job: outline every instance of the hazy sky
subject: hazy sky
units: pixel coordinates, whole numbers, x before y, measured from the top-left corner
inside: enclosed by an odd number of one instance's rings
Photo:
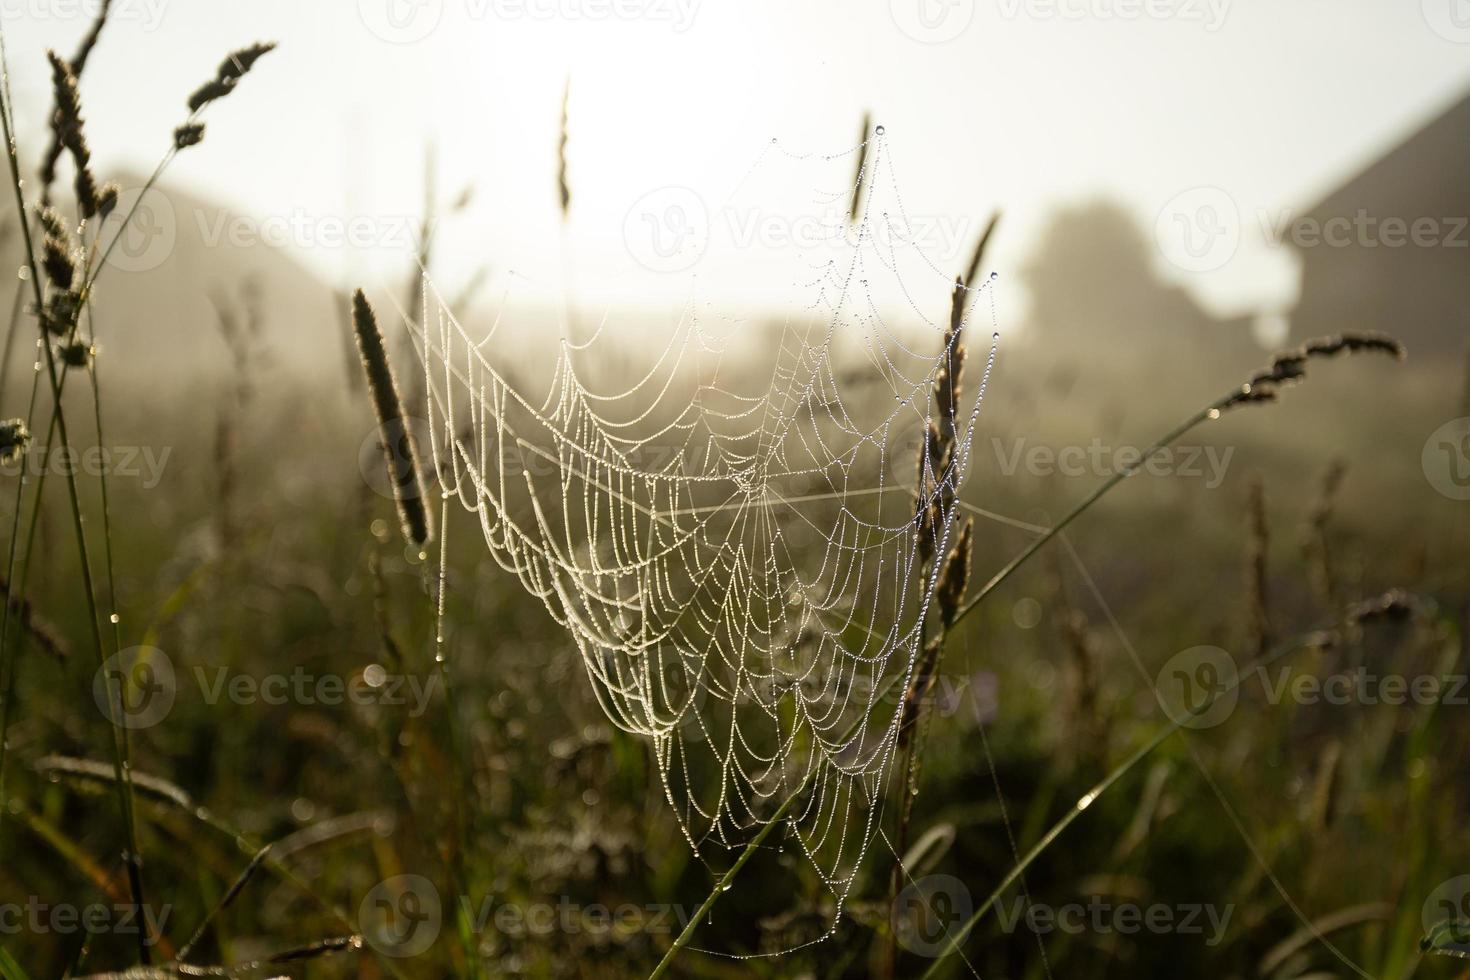
[[[969,237],[995,206],[1008,214],[991,266],[1006,274],[1025,254],[1048,207],[1104,194],[1124,202],[1150,233],[1180,200],[1196,208],[1201,186],[1221,189],[1239,217],[1240,249],[1198,273],[1159,262],[1219,309],[1288,305],[1294,280],[1285,250],[1262,245],[1259,215],[1309,203],[1470,88],[1470,4],[1459,0],[619,0],[114,0],[114,17],[83,80],[84,107],[100,172],[150,169],[184,113],[183,100],[231,48],[262,38],[282,44],[233,97],[210,110],[208,140],[179,159],[169,177],[256,220],[270,218],[332,281],[407,265],[409,230],[421,207],[426,142],[435,142],[442,198],[474,185],[473,205],[442,226],[441,275],[449,284],[488,264],[496,285],[554,298],[569,276],[581,301],[594,306],[656,296],[790,305],[800,275],[762,258],[766,232],[749,233],[746,218],[786,214],[781,187],[810,204],[840,190],[853,163],[820,158],[851,149],[865,108],[882,124],[904,208]],[[43,47],[72,51],[95,5],[89,0],[0,0],[23,132],[35,141],[48,97]],[[649,261],[630,234],[671,232],[699,205],[708,212],[710,246],[693,263]],[[554,177],[560,101],[569,75],[571,221],[562,228]],[[350,218],[368,249],[324,242]],[[934,260],[947,276],[964,258],[944,253]],[[1002,319],[1014,315],[1002,275]]]

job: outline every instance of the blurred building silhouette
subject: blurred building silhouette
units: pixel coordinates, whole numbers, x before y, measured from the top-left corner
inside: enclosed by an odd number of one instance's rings
[[[1062,352],[1079,353],[1091,359],[1111,360],[1110,353],[1136,366],[1165,365],[1170,372],[1187,374],[1200,367],[1214,373],[1226,363],[1249,366],[1260,360],[1260,348],[1254,341],[1249,318],[1218,318],[1202,307],[1188,290],[1159,276],[1157,251],[1130,211],[1111,201],[1097,200],[1059,209],[1051,218],[1021,276],[1031,298],[1031,324],[1038,341]]]
[[[1286,240],[1302,258],[1300,301],[1291,316],[1291,334],[1296,339],[1348,329],[1381,329],[1402,338],[1413,356],[1460,354],[1470,333],[1470,97],[1469,93],[1358,174],[1291,221]]]

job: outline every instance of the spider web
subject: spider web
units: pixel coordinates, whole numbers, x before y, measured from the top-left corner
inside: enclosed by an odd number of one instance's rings
[[[427,283],[415,339],[424,364],[432,456],[442,492],[476,516],[490,552],[574,639],[597,700],[613,725],[649,740],[665,797],[688,845],[713,871],[715,854],[738,852],[794,792],[798,801],[781,816],[784,847],[798,847],[836,899],[830,936],[877,831],[886,781],[898,750],[903,696],[916,667],[938,572],[920,553],[944,555],[952,544],[958,498],[998,333],[969,408],[955,413],[954,452],[944,466],[922,437],[935,420],[933,385],[966,330],[953,335],[909,297],[901,272],[906,259],[941,284],[953,281],[924,255],[901,204],[880,128],[869,141],[859,220],[847,222],[851,185],[815,197],[833,219],[817,222],[826,257],[801,256],[814,300],[772,334],[769,361],[757,375],[689,309],[637,382],[607,392],[591,379],[606,337],[559,345],[545,398],[533,398],[490,355],[494,333],[474,338]],[[873,288],[879,276],[907,302],[902,329],[882,313]],[[859,147],[835,156],[796,156],[773,144],[766,154],[852,171]],[[919,519],[934,504],[938,520]]]

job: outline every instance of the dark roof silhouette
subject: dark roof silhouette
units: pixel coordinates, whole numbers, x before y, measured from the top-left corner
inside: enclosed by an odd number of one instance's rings
[[[1301,298],[1291,318],[1293,335],[1298,338],[1350,329],[1375,329],[1393,333],[1406,342],[1412,354],[1441,354],[1461,351],[1470,328],[1470,93],[1294,219],[1295,234],[1288,240],[1303,258]]]

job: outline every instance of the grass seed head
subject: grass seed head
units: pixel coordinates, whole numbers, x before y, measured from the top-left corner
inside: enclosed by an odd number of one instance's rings
[[[24,420],[19,417],[0,421],[0,460],[10,461],[22,452],[29,443],[31,438],[29,431]]]
[[[176,128],[174,135],[174,144],[177,151],[196,145],[202,141],[205,128],[203,123],[187,123]]]
[[[98,215],[104,220],[115,210],[120,196],[120,186],[114,182],[108,182],[102,186],[98,192],[97,201]]]
[[[97,192],[96,183],[90,169],[90,151],[84,136],[77,80],[70,63],[51,50],[46,54],[51,65],[55,105],[55,114],[53,118],[53,132],[57,142],[68,150],[73,158],[77,173],[75,185],[79,208],[83,218],[92,218],[97,212]]]
[[[423,547],[432,537],[432,528],[424,497],[424,487],[416,443],[400,398],[398,388],[375,315],[363,291],[358,289],[353,296],[353,317],[354,329],[368,386],[378,419],[381,441],[405,540],[417,547]]]
[[[245,48],[236,51],[227,56],[218,69],[217,78],[221,81],[232,81],[237,80],[249,72],[258,59],[276,48],[275,42],[258,42]]]
[[[69,243],[70,239],[70,233],[65,220],[54,207],[45,206],[37,209],[37,217],[42,229],[46,236],[64,244]]]
[[[76,264],[68,249],[63,242],[49,236],[44,239],[42,265],[48,280],[59,290],[69,291],[73,284],[76,272]]]
[[[958,541],[947,557],[940,576],[936,594],[941,620],[947,629],[951,626],[962,606],[969,579],[973,541],[973,520],[967,520],[961,530]]]
[[[277,47],[273,43],[257,43],[229,54],[218,68],[216,77],[205,83],[189,97],[187,104],[191,114],[197,112],[206,105],[231,93],[240,79],[249,72],[259,58]]]
[[[1298,348],[1276,353],[1268,366],[1255,374],[1234,393],[1212,406],[1215,414],[1243,405],[1274,401],[1280,389],[1305,379],[1309,362],[1314,359],[1332,357],[1338,354],[1379,353],[1401,361],[1405,356],[1405,349],[1399,341],[1389,335],[1373,332],[1346,332],[1336,335],[1309,340]]]

